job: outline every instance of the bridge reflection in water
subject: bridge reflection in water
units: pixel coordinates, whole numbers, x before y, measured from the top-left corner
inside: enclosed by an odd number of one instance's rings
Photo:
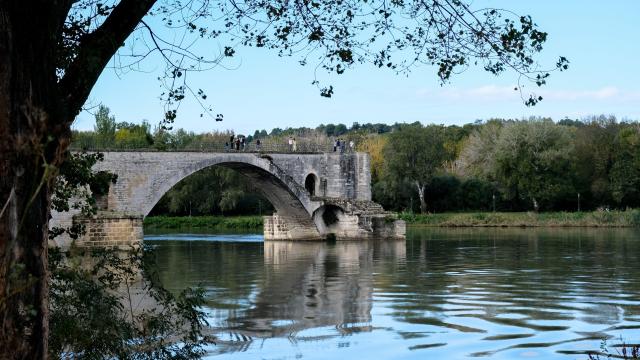
[[[261,336],[292,336],[305,329],[327,326],[335,326],[339,333],[350,333],[370,330],[373,288],[373,256],[394,257],[401,261],[405,258],[405,241],[375,242],[340,242],[334,245],[324,243],[274,242],[264,242],[265,273],[263,285],[254,300],[254,306],[243,316],[231,320],[237,327]]]

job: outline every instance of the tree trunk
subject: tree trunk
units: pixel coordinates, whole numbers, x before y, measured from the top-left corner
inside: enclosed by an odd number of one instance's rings
[[[535,197],[532,198],[532,203],[534,211],[537,212],[539,211],[539,205]]]
[[[54,173],[53,169],[62,161],[62,152],[68,144],[70,123],[57,102],[57,84],[55,63],[57,42],[54,35],[61,24],[54,14],[60,4],[56,1],[42,2],[41,7],[14,1],[0,1],[0,356],[9,359],[44,359],[47,355],[48,323],[48,271],[47,266],[48,224],[50,201],[50,186]]]
[[[427,212],[427,204],[425,198],[425,185],[421,184],[419,183],[421,182],[416,181],[416,185],[418,192],[420,203],[420,209],[422,214],[428,213]]]

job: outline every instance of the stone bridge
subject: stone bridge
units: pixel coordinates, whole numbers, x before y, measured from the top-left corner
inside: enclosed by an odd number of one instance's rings
[[[142,240],[142,218],[148,214],[165,193],[181,180],[198,171],[211,166],[221,166],[232,169],[247,177],[272,205],[276,211],[274,215],[264,217],[264,240],[317,240],[332,236],[338,239],[403,238],[405,231],[404,222],[397,220],[393,214],[384,211],[380,205],[371,201],[371,181],[369,156],[364,153],[321,153],[315,154],[251,153],[235,152],[223,153],[175,152],[104,152],[104,161],[97,164],[93,170],[105,170],[119,175],[117,182],[111,185],[108,195],[98,200],[99,214],[92,219],[84,219],[69,213],[53,214],[52,225],[81,221],[87,224],[87,233],[80,242],[97,245],[123,245]],[[59,239],[57,245],[67,246],[70,239]]]

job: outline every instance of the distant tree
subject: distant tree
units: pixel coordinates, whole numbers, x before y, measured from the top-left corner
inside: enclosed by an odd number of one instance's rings
[[[622,128],[617,135],[613,147],[613,163],[610,174],[611,193],[614,201],[621,207],[640,206],[640,127],[637,125]]]
[[[427,205],[425,193],[426,187],[431,181],[436,173],[442,166],[446,158],[446,152],[444,146],[444,130],[442,126],[431,125],[426,127],[412,125],[402,127],[390,134],[384,149],[385,167],[385,176],[399,182],[407,180],[414,186],[418,193],[420,204],[421,213],[427,213]]]
[[[345,124],[336,124],[334,130],[334,134],[332,135],[339,136],[343,135],[347,133],[348,129]]]
[[[559,121],[558,120],[558,125],[574,127],[581,127],[585,125],[586,124],[579,120],[568,119],[570,118],[565,118]]]
[[[381,136],[368,136],[357,143],[357,150],[368,153],[370,157],[371,165],[372,182],[377,182],[381,175],[380,173],[383,168],[384,164],[384,150],[388,142],[388,138]]]
[[[112,145],[115,139],[116,125],[116,121],[114,116],[110,115],[110,111],[109,108],[103,105],[100,105],[95,115],[95,122],[94,131],[96,134],[100,143],[100,146],[108,146]]]
[[[328,125],[324,126],[324,131],[327,136],[331,137],[335,135],[335,125],[333,124],[326,124]]]
[[[611,205],[614,201],[611,193],[610,176],[614,155],[614,143],[620,127],[615,118],[609,118],[602,116],[587,119],[584,126],[576,128],[574,143],[575,147],[572,173],[575,179],[576,191],[582,194],[584,208]]]
[[[502,130],[502,122],[493,121],[482,126],[470,134],[470,136],[463,141],[462,148],[458,157],[455,170],[459,175],[467,177],[474,177],[489,181],[494,181],[496,176],[497,167],[496,166],[496,146]]]
[[[116,123],[115,142],[115,146],[122,148],[145,148],[153,144],[153,136],[150,131],[151,127],[147,121],[143,121],[141,124],[137,124],[125,122]]]
[[[512,124],[507,124],[502,130],[496,144],[494,153],[496,170],[496,178],[505,188],[507,196],[512,199],[520,198],[530,202],[533,209],[537,211],[541,208],[549,208],[559,199],[575,192],[570,174],[573,154],[573,146],[571,132],[569,128],[557,125],[550,121],[525,121]]]

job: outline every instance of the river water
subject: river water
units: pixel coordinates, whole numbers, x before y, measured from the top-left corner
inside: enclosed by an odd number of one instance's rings
[[[322,243],[314,242],[264,242],[261,235],[148,235],[145,241],[156,246],[161,278],[166,287],[176,291],[188,286],[200,285],[206,288],[208,299],[206,309],[213,332],[219,339],[206,358],[219,359],[525,359],[587,359],[586,351],[599,349],[602,339],[610,345],[640,342],[640,231],[628,229],[426,229],[409,228],[406,241],[381,241]]]

